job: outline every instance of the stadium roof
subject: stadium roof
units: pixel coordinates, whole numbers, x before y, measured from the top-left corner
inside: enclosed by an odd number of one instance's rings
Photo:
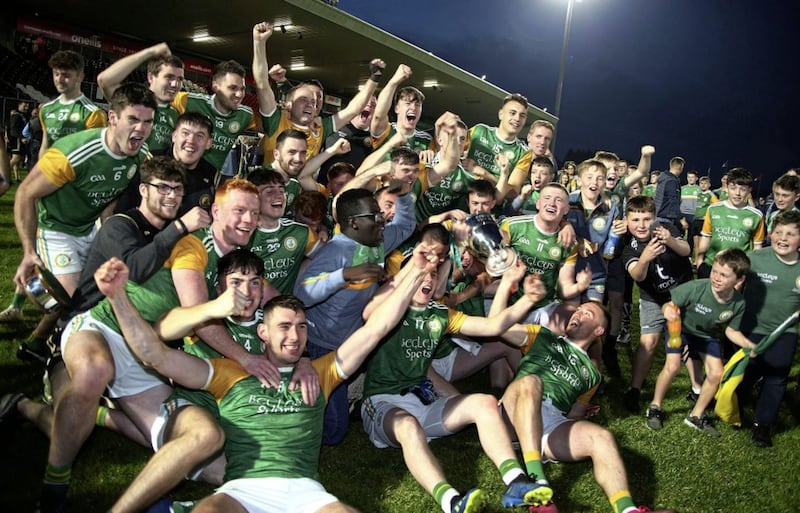
[[[140,42],[142,47],[165,40],[178,55],[216,61],[235,59],[249,68],[252,61],[252,25],[259,20],[272,21],[278,28],[268,42],[269,65],[279,63],[289,70],[286,75],[293,81],[319,79],[325,87],[326,93],[349,99],[368,76],[368,62],[377,56],[387,62],[387,74],[392,74],[400,62],[411,66],[414,73],[408,84],[419,87],[426,95],[425,116],[433,119],[446,110],[453,110],[469,125],[479,122],[494,124],[502,99],[508,92],[423,50],[320,0],[271,0],[267,2],[248,0],[196,0],[192,2],[161,1],[101,7],[93,0],[28,0],[19,15],[36,15],[40,20],[121,37]],[[556,123],[555,117],[535,107],[529,107],[529,123],[540,118]]]

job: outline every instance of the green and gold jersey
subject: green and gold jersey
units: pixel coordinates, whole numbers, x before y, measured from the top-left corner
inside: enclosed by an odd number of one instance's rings
[[[415,129],[414,133],[406,139],[404,146],[418,153],[425,150],[432,149],[432,138],[430,134],[424,131]],[[390,123],[381,135],[373,138],[373,148],[377,149],[382,146],[385,142],[391,139],[397,132],[396,123]],[[385,160],[390,160],[391,156],[391,151],[386,155]]]
[[[733,207],[726,201],[711,204],[707,209],[702,229],[702,235],[711,238],[710,243],[703,262],[711,266],[717,253],[726,248],[737,248],[747,251],[753,250],[755,242],[764,242],[766,232],[763,216],[757,208],[748,206],[740,208]]]
[[[264,342],[258,337],[257,328],[263,319],[263,312],[260,308],[255,312],[255,316],[252,320],[246,321],[236,321],[229,317],[225,318],[224,322],[226,329],[236,343],[245,349],[248,353],[255,354],[264,354]],[[184,337],[184,352],[204,358],[224,358],[224,356],[206,343],[199,344],[202,340],[195,335]]]
[[[317,235],[307,226],[289,219],[281,218],[277,227],[272,229],[259,227],[252,238],[249,249],[265,262],[265,278],[283,294],[292,294],[304,257],[313,255],[320,245]]]
[[[213,374],[206,389],[217,399],[220,415],[220,423],[226,434],[225,452],[227,463],[224,480],[229,481],[233,479],[271,477],[319,479],[318,471],[323,425],[323,417],[327,399],[335,387],[342,381],[335,364],[335,351],[311,362],[319,375],[321,394],[313,406],[304,405],[301,390],[289,391],[289,384],[294,368],[280,368],[282,380],[278,388],[267,388],[231,359],[211,359]]]
[[[523,142],[516,138],[510,141],[506,141],[497,136],[497,127],[490,127],[484,124],[478,124],[470,128],[468,135],[469,143],[467,157],[474,160],[476,164],[491,172],[494,176],[499,178],[500,173],[495,162],[495,156],[501,152],[505,153],[509,161],[509,170],[513,171],[520,159],[528,152],[528,148]]]
[[[107,113],[92,102],[85,95],[81,95],[77,98],[69,101],[64,101],[59,97],[41,106],[39,114],[39,118],[42,126],[47,135],[48,144],[51,145],[63,137],[91,128],[101,128],[107,126]]]
[[[297,130],[307,135],[307,160],[319,154],[325,139],[335,132],[333,116],[324,116],[316,118],[311,126],[307,127],[295,124],[289,119],[287,113],[277,107],[269,116],[262,116],[263,128],[265,132],[265,136],[262,141],[262,146],[265,165],[273,162],[274,158],[273,151],[276,147],[276,138],[284,131],[288,129]]]
[[[431,361],[449,353],[450,347],[442,354],[437,351],[444,335],[458,333],[466,317],[463,313],[450,309],[446,306],[431,301],[426,307],[410,307],[401,321],[382,341],[369,360],[364,383],[364,397],[380,394],[396,394],[409,387],[419,384],[425,377]]]
[[[536,375],[541,379],[543,387],[543,399],[551,399],[553,405],[566,415],[574,403],[588,404],[600,382],[601,374],[592,362],[586,351],[565,337],[558,337],[545,327],[531,324],[526,325],[527,339],[522,348],[524,355],[519,365],[516,376],[517,378],[529,375]]]
[[[195,234],[207,229],[203,229],[183,237],[176,244],[163,267],[147,280],[140,285],[130,282],[125,286],[132,303],[140,313],[143,319],[152,324],[158,320],[171,309],[181,305],[179,300],[172,277],[172,270],[182,269],[205,272],[209,257],[203,243]],[[112,308],[107,299],[103,300],[90,310],[94,316],[116,331],[121,332]],[[214,268],[216,277],[216,260],[214,260]]]
[[[43,175],[59,189],[38,200],[38,221],[40,227],[78,236],[89,234],[105,207],[123,192],[137,172],[140,164],[146,159],[148,152],[147,146],[143,145],[138,154],[134,157],[115,155],[105,143],[106,127],[81,131],[60,139],[46,151],[37,164]]]
[[[431,216],[455,209],[468,210],[467,198],[470,185],[476,180],[476,176],[466,170],[459,164],[454,171],[442,179],[438,185],[430,187],[419,196],[415,204],[415,214],[418,222],[426,220]]]
[[[702,190],[697,193],[697,198],[696,207],[694,215],[695,219],[700,219],[704,217],[708,207],[710,205],[716,200],[716,196],[714,195],[713,191],[702,191]]]
[[[214,104],[214,96],[197,93],[178,92],[170,105],[180,114],[187,112],[198,112],[204,114],[213,122],[212,147],[206,151],[203,158],[217,170],[221,169],[227,155],[234,145],[238,136],[247,130],[256,126],[252,109],[245,105],[239,105],[236,111],[225,114],[219,113]]]
[[[710,279],[698,279],[679,285],[670,291],[671,301],[681,309],[682,325],[682,332],[699,337],[720,339],[727,325],[739,331],[745,306],[744,297],[738,291],[734,291],[730,300],[725,303],[718,302],[712,293]]]
[[[574,265],[577,261],[577,250],[574,246],[571,250],[558,242],[558,232],[548,233],[543,231],[536,225],[536,215],[522,215],[503,219],[498,227],[507,234],[510,246],[517,252],[518,256],[526,265],[528,274],[539,273],[548,293],[534,308],[547,304],[556,299],[558,274],[562,264],[569,264]]]
[[[150,152],[155,155],[166,155],[172,144],[172,134],[176,126],[179,115],[178,111],[170,104],[159,104],[155,113],[153,127],[147,142]]]

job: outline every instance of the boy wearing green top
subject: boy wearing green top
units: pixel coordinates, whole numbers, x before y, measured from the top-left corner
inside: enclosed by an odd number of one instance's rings
[[[751,268],[744,292],[746,305],[741,328],[757,343],[772,332],[784,320],[800,307],[800,267],[798,263],[798,249],[800,245],[800,213],[796,209],[780,213],[773,219],[773,229],[770,233],[772,246],[749,253]],[[772,445],[770,429],[777,419],[778,410],[786,389],[786,385],[796,348],[798,335],[796,329],[788,329],[767,349],[757,358],[751,361],[739,390],[745,392],[750,390],[757,379],[763,377],[763,381],[756,399],[752,435],[752,441],[758,447],[768,447]]]
[[[739,291],[750,269],[750,262],[744,251],[736,248],[729,248],[717,254],[711,268],[710,278],[687,282],[671,290],[671,301],[663,306],[662,310],[667,321],[682,320],[681,348],[667,348],[667,352],[683,352],[683,346],[687,345],[690,353],[698,353],[704,364],[706,377],[695,405],[685,418],[684,424],[713,436],[720,436],[718,431],[711,425],[705,411],[718,390],[723,369],[720,339],[722,335],[738,346],[751,349],[756,346],[739,330],[745,307],[744,297]]]

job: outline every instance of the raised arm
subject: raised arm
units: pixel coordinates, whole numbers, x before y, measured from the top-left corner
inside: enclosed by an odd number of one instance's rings
[[[267,115],[273,112],[277,106],[276,98],[269,84],[269,68],[267,58],[266,42],[272,34],[273,28],[271,24],[266,22],[260,22],[254,25],[252,33],[253,39],[253,60],[252,67],[253,77],[256,85],[260,114]]]
[[[150,325],[144,320],[130,301],[125,288],[128,276],[128,268],[120,259],[113,257],[99,267],[95,274],[95,280],[99,289],[106,297],[111,305],[127,344],[145,366],[152,367],[161,374],[189,388],[201,388],[207,381],[210,369],[206,362],[192,355],[166,347]]]
[[[377,137],[383,135],[389,124],[389,112],[391,108],[398,85],[408,79],[412,74],[411,68],[404,64],[400,64],[392,77],[378,95],[375,110],[371,122],[370,131],[373,136]]]
[[[428,176],[428,181],[431,186],[436,186],[447,176],[456,169],[460,159],[460,148],[458,138],[457,123],[460,118],[456,115],[450,112],[445,112],[436,122],[436,133],[441,135],[443,139],[442,148],[439,161],[431,167]]]
[[[412,258],[406,265],[413,267],[395,287],[391,293],[372,314],[364,325],[351,335],[336,351],[336,359],[342,371],[348,376],[357,370],[369,354],[377,345],[400,320],[405,313],[411,299],[427,274],[435,269],[439,258],[433,253],[426,253],[425,247],[418,245]]]
[[[316,191],[320,190],[318,184],[314,178],[314,174],[319,170],[322,165],[334,156],[348,153],[351,149],[349,141],[343,138],[339,138],[335,143],[324,150],[307,161],[297,177],[298,181],[304,190]]]
[[[386,65],[384,61],[376,58],[369,63],[370,76],[358,92],[345,107],[333,115],[334,129],[338,130],[348,124],[352,119],[363,111],[372,97],[383,74]]]
[[[267,361],[267,359],[247,352],[244,348],[235,342],[230,334],[220,321],[212,320],[195,328],[195,332],[201,339],[226,357],[236,360],[247,372],[256,377],[267,386],[277,387],[280,381],[280,376],[275,366]],[[194,306],[209,301],[208,290],[203,273],[193,269],[173,269],[172,274],[174,283],[182,306]]]
[[[644,177],[649,175],[651,167],[652,157],[655,151],[654,145],[646,145],[641,148],[641,156],[636,171],[625,177],[624,182],[626,189],[628,188],[637,181],[641,181]]]
[[[97,82],[105,98],[109,99],[126,78],[139,67],[154,58],[163,56],[164,57],[171,55],[171,51],[166,43],[159,43],[122,58],[97,75]]]
[[[177,340],[192,333],[195,327],[202,324],[215,319],[222,319],[231,315],[237,315],[245,309],[248,298],[238,289],[231,287],[216,299],[192,306],[174,308],[165,314],[155,325],[155,332],[164,340]]]

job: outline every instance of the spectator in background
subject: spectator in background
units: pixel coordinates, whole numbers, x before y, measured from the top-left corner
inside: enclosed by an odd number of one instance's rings
[[[691,170],[686,174],[687,184],[682,186],[680,190],[680,210],[682,219],[685,219],[685,226],[686,234],[685,238],[689,244],[692,251],[694,246],[693,233],[694,214],[697,206],[697,196],[700,191],[699,185],[697,185],[698,177],[697,171]]]
[[[19,172],[24,167],[27,153],[27,142],[23,134],[23,130],[28,121],[28,114],[29,104],[25,101],[20,101],[15,109],[10,112],[8,125],[6,129],[5,138],[8,151],[11,156],[10,164],[13,181],[19,182]]]
[[[656,186],[655,202],[656,204],[656,218],[660,223],[668,222],[672,224],[682,232],[685,228],[680,206],[681,200],[681,190],[679,178],[683,171],[685,162],[683,158],[675,156],[670,160],[668,172],[659,175]]]
[[[26,139],[28,148],[27,160],[29,169],[34,167],[38,161],[39,153],[43,139],[43,130],[39,114],[40,105],[36,105],[32,110],[28,122],[23,129],[23,135]]]
[[[84,69],[85,65],[82,55],[70,50],[57,51],[49,60],[48,64],[52,71],[53,83],[60,96],[41,106],[39,113],[41,124],[44,131],[39,157],[41,158],[50,146],[63,137],[86,129],[105,127],[108,123],[108,118],[106,112],[88,99],[81,91],[81,85],[85,77]],[[110,100],[110,94],[105,97]]]

